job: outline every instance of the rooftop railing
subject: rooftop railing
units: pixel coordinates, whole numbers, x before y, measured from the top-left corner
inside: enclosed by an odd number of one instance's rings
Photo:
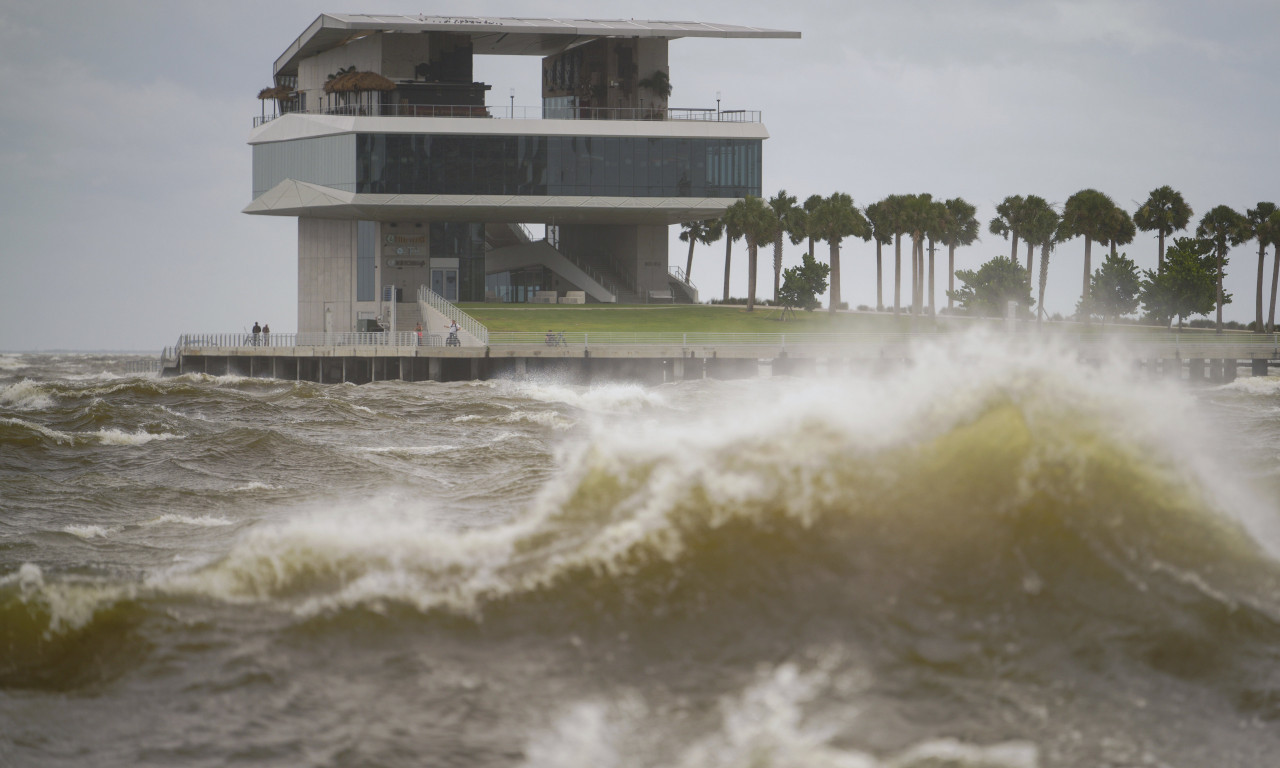
[[[762,113],[758,110],[720,110],[713,108],[701,108],[557,107],[425,105],[403,104],[327,106],[302,110],[292,110],[280,114],[255,116],[253,120],[254,128],[286,114],[300,114],[383,117],[481,118],[491,119],[673,121],[748,123],[762,123]]]

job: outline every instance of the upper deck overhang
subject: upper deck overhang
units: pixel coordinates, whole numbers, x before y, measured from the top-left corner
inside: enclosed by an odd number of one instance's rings
[[[471,195],[381,194],[352,193],[288,178],[253,201],[242,212],[261,215],[392,221],[471,221],[493,223],[673,224],[721,217],[736,198]]]
[[[548,56],[600,38],[608,37],[676,39],[690,37],[731,38],[801,38],[800,32],[733,25],[683,21],[601,20],[454,16],[340,14],[322,14],[276,59],[274,74],[295,74],[300,60],[376,32],[410,33],[421,32],[445,32],[469,35],[475,55],[525,55]]]
[[[555,119],[527,120],[426,117],[376,117],[288,114],[252,129],[248,143],[252,145],[316,137],[356,133],[569,136],[684,138],[768,139],[769,135],[763,123],[693,121],[559,120]]]

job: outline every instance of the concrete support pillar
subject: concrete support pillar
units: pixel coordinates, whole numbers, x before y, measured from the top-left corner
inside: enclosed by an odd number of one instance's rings
[[[442,360],[437,357],[428,358],[428,380],[435,382],[441,382],[443,379],[443,371]]]
[[[1205,377],[1205,359],[1192,358],[1188,362],[1189,380],[1194,381],[1202,381]]]
[[[482,365],[482,360],[478,358],[474,358],[470,360],[470,370],[471,380],[476,381],[482,379],[481,371]]]
[[[1223,382],[1228,383],[1233,382],[1237,377],[1238,360],[1234,359],[1225,359],[1223,362]]]
[[[1209,378],[1211,382],[1218,383],[1224,381],[1224,361],[1221,359],[1211,359],[1209,362]]]
[[[672,381],[681,381],[685,379],[685,359],[682,357],[671,360],[671,367]]]
[[[1264,358],[1255,358],[1251,360],[1251,375],[1257,377],[1264,377],[1268,375],[1268,360]]]
[[[516,376],[522,379],[527,377],[527,373],[528,367],[527,362],[527,358],[520,357],[515,359],[515,372]]]

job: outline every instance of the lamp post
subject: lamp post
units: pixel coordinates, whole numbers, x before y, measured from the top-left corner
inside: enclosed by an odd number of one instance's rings
[[[509,89],[509,95],[511,107],[511,112],[510,117],[514,120],[514,98],[515,90],[513,87]]]
[[[721,120],[720,119],[720,112],[721,92],[717,90],[716,94],[717,112],[717,121]]]

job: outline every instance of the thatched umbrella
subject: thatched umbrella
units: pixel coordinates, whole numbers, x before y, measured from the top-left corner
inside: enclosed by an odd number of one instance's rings
[[[328,81],[324,85],[325,94],[350,93],[388,92],[396,89],[395,83],[381,74],[372,72],[349,72],[338,76]]]
[[[275,86],[262,89],[259,93],[257,98],[262,102],[262,116],[265,121],[265,102],[268,100],[275,100],[279,102],[289,98],[293,93],[292,89],[285,86]]]

